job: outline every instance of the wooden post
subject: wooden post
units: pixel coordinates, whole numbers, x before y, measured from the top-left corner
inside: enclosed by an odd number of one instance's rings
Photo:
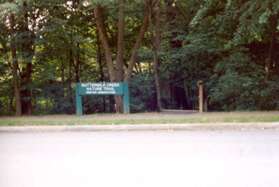
[[[82,109],[82,98],[80,94],[80,83],[77,83],[76,86],[76,115],[77,115],[81,116],[83,112]]]
[[[197,84],[198,84],[199,96],[199,111],[201,114],[204,110],[204,102],[203,99],[204,101],[203,94],[204,96],[203,91],[203,81],[199,80]]]

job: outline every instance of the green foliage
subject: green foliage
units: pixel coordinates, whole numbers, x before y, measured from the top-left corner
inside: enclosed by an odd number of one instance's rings
[[[278,89],[274,83],[278,79],[272,75],[273,79],[267,80],[267,74],[265,69],[266,63],[269,59],[269,53],[275,59],[277,54],[270,52],[270,45],[272,34],[274,27],[272,21],[279,17],[278,10],[279,2],[270,0],[264,1],[220,1],[211,0],[200,2],[200,7],[196,9],[195,14],[187,24],[189,29],[185,29],[177,23],[176,28],[168,31],[175,34],[180,27],[185,31],[180,31],[174,40],[180,40],[183,45],[178,48],[173,48],[166,43],[164,47],[166,52],[163,67],[163,76],[178,80],[182,79],[190,84],[199,80],[203,80],[206,84],[206,94],[209,98],[209,108],[216,110],[268,110],[277,108],[278,98],[274,91]],[[277,50],[278,39],[277,37],[274,44]],[[273,69],[273,73],[278,72],[278,67]],[[166,38],[167,43],[171,39]],[[195,91],[195,85],[192,90]]]
[[[4,2],[6,3],[1,3],[0,6],[0,19],[4,19],[7,15],[11,13],[15,14],[18,13],[18,5],[16,3]]]
[[[203,80],[206,86],[205,95],[209,102],[209,109],[216,110],[270,110],[279,109],[278,83],[279,67],[279,2],[275,0],[182,0],[178,1],[161,1],[161,44],[159,53],[160,63],[159,74],[162,85],[162,101],[165,108],[179,108],[183,99],[188,105],[183,108],[196,109],[197,103],[197,80]],[[99,4],[103,7],[105,22],[109,43],[113,54],[116,54],[117,42],[118,1],[114,0],[65,1],[55,0],[18,0],[14,1],[0,0],[0,114],[12,114],[15,109],[14,87],[12,66],[13,58],[11,48],[15,46],[18,63],[17,72],[22,92],[26,88],[32,92],[33,111],[38,114],[59,113],[75,113],[74,91],[73,86],[76,82],[96,82],[109,80],[103,49],[97,34],[93,8]],[[134,112],[156,110],[156,97],[154,80],[153,57],[154,11],[150,16],[150,23],[141,48],[138,52],[132,79],[130,83],[131,110]],[[126,67],[129,62],[130,54],[142,23],[143,15],[142,9],[147,8],[142,0],[125,0],[125,40],[124,59]],[[112,96],[105,97],[84,97],[84,113],[103,112],[114,112],[114,104]],[[27,64],[32,64],[31,80],[27,83],[23,81],[26,74]]]
[[[156,109],[155,89],[154,80],[151,74],[145,73],[143,74],[135,75],[131,81],[130,88],[131,107],[131,111],[134,112],[142,112],[151,111]]]
[[[236,52],[231,55],[220,62],[215,66],[215,73],[211,79],[210,86],[209,95],[211,104],[220,107],[224,110],[254,110],[259,108],[259,103],[261,99],[261,95],[262,83],[264,79],[264,73],[261,68],[254,64],[248,56],[240,52]]]

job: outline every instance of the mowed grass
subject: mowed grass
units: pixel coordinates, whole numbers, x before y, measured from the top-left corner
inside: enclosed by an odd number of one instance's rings
[[[212,112],[200,114],[201,113],[183,114],[152,113],[126,114],[99,114],[79,116],[71,115],[55,115],[35,116],[13,117],[0,117],[0,126],[21,126],[30,125],[34,126],[39,125],[106,125],[137,124],[179,124],[192,123],[190,124],[201,123],[205,124],[208,123],[229,123],[268,122],[279,122],[279,111],[277,112]]]

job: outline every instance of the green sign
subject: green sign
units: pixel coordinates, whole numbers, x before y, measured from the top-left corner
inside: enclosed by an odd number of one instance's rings
[[[129,108],[129,95],[128,84],[125,82],[118,82],[112,83],[106,82],[102,82],[100,83],[77,83],[76,86],[76,114],[78,115],[82,115],[82,96],[87,95],[118,95],[123,97],[123,105],[124,113],[129,113],[130,109]]]

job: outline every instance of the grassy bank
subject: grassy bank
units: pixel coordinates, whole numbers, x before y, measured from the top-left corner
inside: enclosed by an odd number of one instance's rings
[[[215,113],[207,113],[201,114],[197,113],[193,114],[175,114],[153,113],[145,113],[125,115],[126,114],[103,114],[87,115],[79,117],[74,115],[50,115],[44,116],[4,117],[0,117],[0,126],[13,126],[36,125],[89,125],[128,124],[169,124],[198,123],[222,123],[243,122],[241,123],[250,122],[279,122],[279,112],[243,112],[219,113],[213,112]]]

